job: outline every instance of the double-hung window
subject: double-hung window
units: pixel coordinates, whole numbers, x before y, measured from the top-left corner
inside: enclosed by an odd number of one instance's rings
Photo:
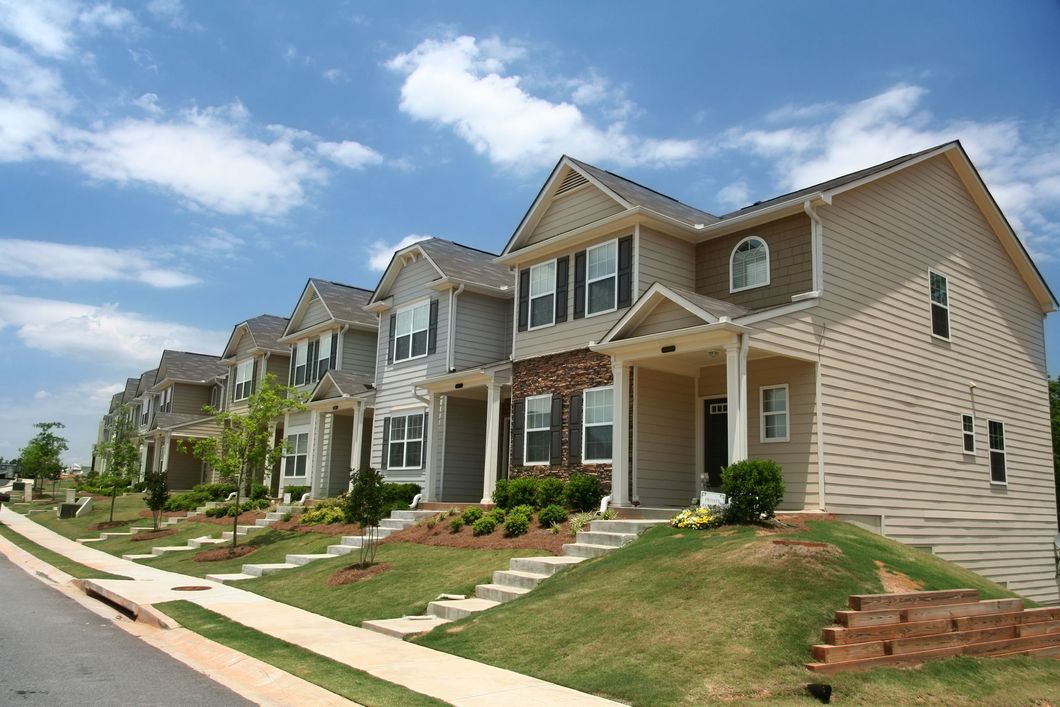
[[[172,407],[173,387],[171,386],[163,390],[159,411],[165,413],[169,413]]]
[[[308,433],[301,433],[299,434],[292,434],[287,436],[287,445],[286,454],[284,460],[284,476],[293,477],[306,476],[308,449]]]
[[[309,342],[304,340],[297,343],[295,354],[295,377],[294,381],[295,385],[303,385],[309,382],[307,369],[308,351]]]
[[[617,305],[618,240],[609,242],[588,248],[586,252],[586,317],[615,310]]]
[[[609,386],[585,390],[583,397],[583,450],[582,455],[583,463],[606,463],[612,460],[613,421],[613,388]]]
[[[388,456],[388,469],[417,469],[422,467],[424,417],[423,413],[391,417]]]
[[[529,288],[529,329],[539,328],[552,325],[555,321],[556,261],[546,262],[530,267]]]
[[[430,313],[430,302],[423,303],[398,311],[395,320],[394,362],[398,362],[425,356],[428,349],[428,336]]]
[[[761,442],[785,442],[789,440],[789,397],[788,385],[761,387]]]
[[[730,257],[730,292],[736,292],[770,284],[770,270],[768,246],[762,239],[755,237],[749,237],[740,241],[734,249]]]
[[[148,424],[150,415],[150,398],[145,398],[145,399],[141,406],[140,425],[145,426]]]
[[[988,432],[990,461],[991,483],[1007,484],[1006,454],[1004,422],[988,420]]]
[[[932,332],[939,339],[950,340],[949,302],[948,280],[945,276],[933,271],[929,271]]]
[[[973,455],[976,453],[975,444],[974,416],[969,414],[961,414],[962,426],[962,432],[963,450],[965,454]]]
[[[318,363],[316,369],[316,380],[322,379],[324,375],[330,367],[331,359],[332,338],[334,335],[331,331],[320,336],[317,348]]]
[[[233,400],[238,401],[247,399],[253,393],[253,377],[254,363],[253,359],[248,359],[238,363],[236,367],[235,376],[235,382]]]
[[[525,398],[524,464],[548,464],[550,460],[551,427],[550,429],[552,396],[547,394]]]

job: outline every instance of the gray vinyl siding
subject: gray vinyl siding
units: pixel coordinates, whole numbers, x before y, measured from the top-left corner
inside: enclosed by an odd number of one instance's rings
[[[707,324],[703,319],[670,300],[664,300],[651,311],[630,335],[630,338],[640,336]]]
[[[297,327],[294,331],[302,330],[321,323],[327,321],[330,317],[324,304],[320,298],[314,295],[313,296],[306,309],[305,313],[299,322]]]
[[[647,506],[687,506],[696,494],[697,476],[695,465],[695,391],[694,378],[647,369],[639,368],[636,373],[636,484],[635,493],[641,504]]]
[[[513,308],[512,300],[496,298],[465,291],[456,297],[455,316],[454,367],[459,370],[507,359],[511,351],[511,332]]]
[[[327,432],[322,441],[322,459],[321,468],[323,472],[317,483],[320,493],[314,497],[333,497],[348,490],[353,436],[353,416],[326,414],[325,428]]]
[[[286,355],[281,355],[273,353],[269,357],[267,361],[267,373],[273,374],[276,378],[278,383],[286,385],[289,372],[290,357]]]
[[[203,470],[202,462],[191,454],[180,450],[177,439],[171,439],[166,469],[167,475],[167,483],[171,491],[185,491],[202,482]]]
[[[482,497],[485,454],[486,406],[485,401],[446,397],[445,459],[440,500],[444,502],[479,502]]]
[[[344,336],[342,344],[342,360],[340,364],[340,369],[371,377],[375,375],[377,336],[376,332],[369,332],[360,330],[348,329]]]
[[[202,408],[210,403],[210,385],[198,385],[179,383],[173,383],[172,413],[204,414]]]
[[[594,186],[588,185],[555,198],[540,219],[525,243],[531,245],[581,226],[618,213],[624,210],[620,204]]]
[[[638,259],[637,265],[639,274],[639,290],[634,293],[634,300],[655,282],[694,291],[696,276],[696,249],[694,245],[658,232],[641,225],[639,229],[638,245],[635,254]]]
[[[912,544],[925,546],[1042,603],[1058,601],[1052,546],[1056,525],[1042,313],[1039,307],[947,160],[941,156],[835,198],[832,206],[820,210],[824,225],[825,296],[818,309],[827,326],[822,348],[828,510],[881,515],[886,534]],[[927,268],[932,267],[949,280],[951,343],[931,337]],[[991,486],[987,437],[987,419],[1005,422],[1008,487]],[[960,413],[974,413],[977,456],[964,455],[961,443]]]

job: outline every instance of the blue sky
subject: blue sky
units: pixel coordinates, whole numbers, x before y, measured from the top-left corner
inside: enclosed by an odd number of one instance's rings
[[[12,457],[32,434],[32,422],[56,418],[68,424],[69,461],[88,461],[98,419],[125,378],[155,366],[163,347],[219,353],[234,323],[262,312],[288,315],[309,275],[372,287],[394,247],[418,236],[436,235],[497,252],[513,230],[562,152],[605,167],[708,211],[719,212],[959,137],[1048,279],[1060,284],[1060,5],[1054,2],[872,3],[601,3],[190,2],[156,0],[146,3],[0,0],[0,456]],[[1060,329],[1055,314],[1047,328],[1052,370],[1057,371]]]

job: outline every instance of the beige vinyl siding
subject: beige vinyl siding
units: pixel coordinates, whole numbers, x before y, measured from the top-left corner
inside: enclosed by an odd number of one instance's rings
[[[810,219],[804,214],[797,214],[763,225],[707,241],[696,247],[696,291],[705,295],[755,309],[790,303],[792,296],[813,290],[811,230]],[[741,240],[750,236],[756,236],[766,242],[769,251],[770,285],[730,294],[730,260],[733,250]]]
[[[172,413],[197,414],[204,414],[202,408],[210,403],[210,393],[211,385],[199,385],[180,383],[173,383]]]
[[[172,431],[175,436],[194,438],[216,437],[220,431],[217,425],[212,418],[206,418],[193,424],[185,424]]]
[[[629,338],[707,324],[703,319],[670,300],[664,300],[657,305],[630,334]]]
[[[296,434],[295,428],[308,428],[311,423],[311,413],[307,410],[294,413],[288,413],[285,419],[285,428],[287,434]],[[307,430],[298,429],[297,432],[302,432]]]
[[[267,360],[266,372],[275,376],[278,384],[286,385],[289,372],[290,356],[272,353]]]
[[[347,329],[342,344],[342,360],[339,365],[341,370],[348,371],[362,375],[374,377],[375,371],[375,357],[378,337],[376,333],[359,330]]]
[[[815,413],[815,364],[779,356],[749,359],[747,368],[748,428],[748,456],[752,459],[771,459],[781,466],[785,484],[785,494],[780,508],[784,510],[814,510],[819,508],[817,473],[817,451]],[[788,384],[789,442],[762,442],[761,437],[761,387]],[[703,367],[700,372],[699,393],[701,397],[727,396],[725,365]]]
[[[294,331],[299,331],[316,325],[324,322],[331,318],[322,300],[314,293],[307,307],[305,312]]]
[[[640,225],[636,256],[638,257],[639,289],[634,294],[633,300],[656,282],[688,290],[694,290],[696,286],[696,249],[694,245]]]
[[[1037,601],[1057,601],[1057,586],[1050,545],[1056,526],[1042,312],[945,157],[939,157],[835,198],[833,205],[821,210],[825,236],[825,295],[818,309],[828,323],[822,350],[827,474],[826,485],[828,510],[883,515],[887,534],[913,544],[932,547],[937,553],[982,573]],[[932,338],[928,293],[928,267],[948,277],[952,342]],[[1008,487],[991,486],[986,428],[988,418],[1005,422]],[[960,413],[974,413],[977,455],[971,458],[961,451]]]
[[[486,405],[484,401],[451,397],[446,398],[446,419],[444,449],[445,458],[440,501],[447,502],[479,502],[482,498],[485,455]]]
[[[349,415],[326,414],[325,429],[327,433],[322,440],[322,472],[315,481],[314,497],[333,497],[348,490],[353,436],[353,417]]]
[[[696,494],[697,484],[697,471],[695,465],[695,382],[693,378],[639,367],[635,373],[636,387],[636,496],[643,506],[687,506]]]
[[[179,447],[177,439],[171,439],[168,457],[168,462],[166,466],[167,478],[167,483],[171,492],[189,490],[194,486],[202,482],[203,474],[203,466],[201,461],[189,453],[182,451]]]
[[[465,291],[456,297],[456,314],[454,350],[454,366],[458,371],[475,366],[507,359],[511,351],[511,332],[513,308],[512,300],[497,298]]]
[[[568,231],[623,211],[623,207],[611,197],[592,185],[588,185],[554,198],[530,235],[526,240],[525,245],[531,245]]]

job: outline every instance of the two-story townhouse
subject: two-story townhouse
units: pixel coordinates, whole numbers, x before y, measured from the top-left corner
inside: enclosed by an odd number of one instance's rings
[[[374,371],[378,324],[375,317],[363,310],[371,295],[369,290],[311,277],[303,289],[279,343],[288,347],[289,363],[287,382],[309,397],[307,410],[287,414],[283,423],[288,449],[283,461],[279,490],[287,486],[309,486],[315,498],[333,496],[348,489],[350,470],[359,462],[365,426],[370,424],[370,400]]]
[[[745,458],[771,458],[782,464],[786,486],[783,509],[831,512],[963,564],[1038,601],[1058,600],[1051,544],[1057,526],[1052,476],[1043,321],[1057,302],[959,144],[950,143],[716,217],[696,210],[615,175],[563,157],[498,260],[517,269],[516,330],[513,351],[512,474],[598,473],[617,505],[682,506],[719,485],[721,466]]]
[[[154,470],[166,472],[170,490],[183,490],[208,480],[208,469],[183,446],[197,439],[214,436],[218,432],[216,424],[202,409],[208,405],[218,409],[222,404],[227,371],[219,356],[206,354],[164,350],[150,392],[156,399],[154,416],[149,425],[148,434],[154,445]]]
[[[250,396],[259,390],[267,375],[272,374],[280,384],[286,382],[290,365],[290,349],[280,342],[289,321],[286,317],[263,314],[236,324],[221,356],[221,363],[228,369],[227,378],[222,404],[223,409],[237,414],[247,412]],[[265,472],[264,482],[274,494],[278,493],[279,476],[278,469],[270,469]],[[278,444],[284,439],[284,421],[281,417],[275,422],[273,436]]]
[[[130,406],[136,432],[139,437],[140,456],[139,479],[143,480],[145,474],[148,469],[153,469],[155,447],[153,439],[147,435],[155,413],[156,399],[150,391],[153,386],[158,369],[152,369],[141,374]]]
[[[497,478],[506,473],[511,367],[511,304],[514,280],[510,270],[493,262],[497,255],[434,237],[396,251],[366,309],[380,316],[380,333],[375,370],[375,419],[371,448],[371,465],[383,470],[389,482],[420,484],[426,499],[453,502],[489,501]]]
[[[108,412],[102,416],[98,429],[97,440],[97,446],[104,443],[108,442],[112,439],[114,416],[120,408],[122,399],[124,393],[124,389],[113,394],[108,405]],[[107,466],[107,460],[105,455],[97,454],[94,447],[93,453],[92,466],[92,470],[101,474],[106,472]]]

